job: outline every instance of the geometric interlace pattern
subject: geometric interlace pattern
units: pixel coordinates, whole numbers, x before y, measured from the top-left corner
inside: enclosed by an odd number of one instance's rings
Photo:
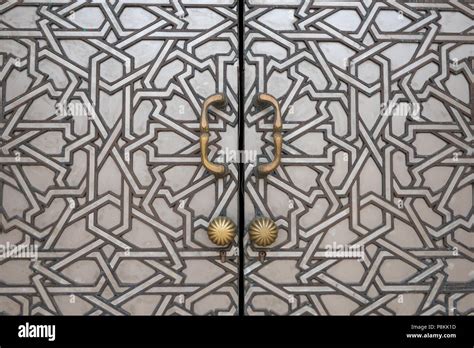
[[[1,148],[1,245],[37,246],[37,257],[33,262],[27,252],[14,258],[0,259],[0,311],[9,314],[161,315],[236,314],[238,302],[236,240],[228,250],[226,262],[221,262],[220,251],[207,238],[207,225],[212,218],[223,213],[237,221],[237,167],[229,167],[230,175],[218,181],[201,166],[199,152],[199,120],[202,103],[207,96],[220,92],[228,97],[227,109],[210,109],[210,156],[215,156],[218,140],[233,148],[237,145],[237,14],[235,5],[220,1],[7,1],[0,4]]]
[[[280,231],[276,242],[264,250],[254,247],[245,234],[245,226],[238,226],[238,233],[244,236],[244,303],[246,315],[392,315],[409,314],[472,315],[474,308],[473,165],[473,4],[453,2],[246,0],[244,33],[245,67],[238,67],[237,2],[221,0],[170,0],[10,1],[0,3],[0,252],[21,245],[27,252],[0,259],[0,313],[12,315],[133,315],[235,315],[238,311],[238,238],[223,251],[209,241],[206,231],[210,220],[222,214],[238,222],[239,164],[229,162],[227,176],[217,179],[201,165],[199,146],[199,119],[203,100],[216,92],[227,95],[227,107],[209,109],[209,158],[215,161],[219,150],[238,148],[238,109],[243,107],[245,149],[258,153],[258,163],[271,161],[274,153],[272,131],[273,109],[255,107],[256,93],[270,93],[280,101],[283,120],[283,153],[281,165],[264,179],[255,175],[255,163],[245,163],[245,224],[260,214],[274,219]],[[239,70],[245,74],[244,105],[239,105]]]
[[[473,4],[458,1],[402,2],[359,1],[345,2],[281,1],[248,1],[245,16],[246,93],[245,97],[246,145],[259,150],[260,162],[266,162],[273,157],[272,108],[256,109],[253,101],[256,93],[270,93],[278,99],[282,108],[284,145],[281,167],[265,179],[256,179],[251,164],[246,170],[247,223],[257,214],[271,217],[280,229],[278,241],[268,249],[264,264],[258,260],[258,250],[246,241],[246,313],[253,314],[331,315],[336,314],[367,315],[391,315],[402,314],[447,315],[472,314],[474,309],[473,156],[473,67],[474,61]]]

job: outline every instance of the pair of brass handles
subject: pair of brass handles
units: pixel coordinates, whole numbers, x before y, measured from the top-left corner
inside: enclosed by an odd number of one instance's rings
[[[227,173],[227,169],[225,165],[211,162],[208,158],[209,127],[208,118],[208,110],[211,105],[220,108],[224,108],[228,102],[223,94],[216,94],[207,98],[204,102],[201,115],[200,132],[201,161],[203,166],[217,177],[222,177]],[[277,168],[281,161],[282,149],[282,122],[280,106],[277,100],[269,94],[257,94],[256,102],[258,106],[272,105],[275,112],[273,128],[273,135],[275,151],[273,160],[269,163],[258,165],[257,172],[259,176],[266,176]],[[250,224],[248,229],[249,237],[256,246],[261,247],[265,247],[270,245],[275,242],[278,234],[278,230],[276,224],[270,218],[264,217],[256,217]],[[236,236],[236,225],[230,218],[223,216],[219,216],[212,220],[208,227],[208,235],[210,240],[215,244],[219,246],[228,246]]]
[[[224,108],[228,102],[223,94],[216,94],[207,98],[204,102],[201,114],[200,129],[200,137],[201,159],[202,165],[211,173],[218,177],[224,176],[227,172],[226,166],[222,164],[217,164],[209,161],[208,156],[209,128],[208,117],[207,118],[209,106],[214,106],[220,108]],[[274,159],[269,163],[262,164],[257,167],[258,176],[266,176],[277,168],[281,161],[283,136],[281,132],[282,128],[282,122],[280,106],[277,100],[269,94],[262,93],[257,95],[257,106],[271,105],[275,109],[275,114],[273,128],[273,135],[275,150]]]

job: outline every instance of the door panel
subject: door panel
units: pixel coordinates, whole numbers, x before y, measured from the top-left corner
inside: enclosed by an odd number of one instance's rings
[[[114,314],[178,315],[201,314],[236,314],[238,304],[236,240],[227,249],[227,261],[221,262],[220,250],[209,241],[206,231],[210,219],[223,214],[237,222],[237,168],[230,165],[230,175],[217,180],[201,167],[199,147],[199,117],[203,100],[214,93],[225,93],[229,104],[224,110],[210,109],[210,158],[221,148],[237,148],[237,9],[233,1],[92,1],[88,3],[52,0],[43,5],[32,1],[11,1],[0,5],[1,147],[1,245],[28,247],[31,252],[0,261],[0,311],[7,314]]]
[[[281,165],[266,178],[256,178],[254,164],[247,164],[245,174],[245,220],[247,225],[258,215],[269,217],[276,222],[279,232],[276,242],[267,248],[257,248],[245,235],[245,311],[247,315],[424,314],[451,315],[473,313],[473,270],[472,113],[472,73],[474,36],[465,30],[472,28],[472,5],[441,2],[388,3],[374,1],[330,2],[248,0],[245,15],[245,149],[258,151],[258,163],[271,162],[274,154],[272,132],[274,112],[272,108],[254,106],[257,93],[268,93],[277,98],[281,106],[283,121],[283,153]],[[263,250],[266,254],[264,261],[259,255]]]
[[[330,2],[247,0],[245,15],[245,70],[244,135],[246,155],[258,152],[258,164],[271,162],[274,155],[274,108],[255,105],[257,93],[273,94],[281,105],[283,120],[283,159],[274,173],[258,178],[255,163],[244,164],[245,202],[238,202],[239,166],[227,162],[228,174],[221,179],[211,175],[201,164],[199,148],[199,117],[204,99],[218,92],[227,96],[228,105],[223,109],[210,108],[209,159],[214,162],[238,148],[238,115],[237,3],[233,1],[93,1],[86,3],[50,0],[47,5],[32,1],[13,1],[0,5],[0,224],[0,252],[10,248],[18,254],[0,261],[0,314],[149,314],[153,315],[236,314],[238,306],[238,237],[226,249],[213,245],[205,232],[210,221],[221,214],[239,222],[238,209],[243,206],[246,226],[257,216],[271,217],[279,231],[276,242],[268,247],[256,247],[245,235],[245,314],[299,314],[322,315],[345,314],[469,314],[473,308],[472,99],[473,34],[469,34],[473,9],[460,3]]]

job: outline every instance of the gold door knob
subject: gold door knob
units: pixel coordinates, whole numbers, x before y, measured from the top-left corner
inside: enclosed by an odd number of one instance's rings
[[[276,239],[278,234],[278,230],[276,225],[274,221],[267,217],[257,217],[251,222],[248,230],[250,239],[258,246],[262,247],[266,247],[274,243]]]
[[[234,222],[230,218],[223,216],[218,216],[212,220],[208,227],[208,236],[211,241],[215,244],[219,246],[226,246],[230,244],[235,237],[236,233],[236,226]]]

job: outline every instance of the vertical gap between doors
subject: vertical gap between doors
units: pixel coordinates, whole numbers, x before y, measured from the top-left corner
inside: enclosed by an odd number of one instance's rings
[[[245,120],[244,116],[245,80],[244,41],[244,23],[245,1],[238,1],[238,64],[239,86],[238,122],[238,143],[240,151],[245,150]],[[245,312],[245,293],[244,270],[245,255],[244,254],[244,241],[245,219],[245,211],[244,207],[245,195],[245,163],[241,163],[244,161],[239,161],[239,179],[238,202],[238,211],[239,219],[238,223],[239,229],[239,261],[238,284],[238,295],[239,293],[238,310],[239,316],[244,316]]]

